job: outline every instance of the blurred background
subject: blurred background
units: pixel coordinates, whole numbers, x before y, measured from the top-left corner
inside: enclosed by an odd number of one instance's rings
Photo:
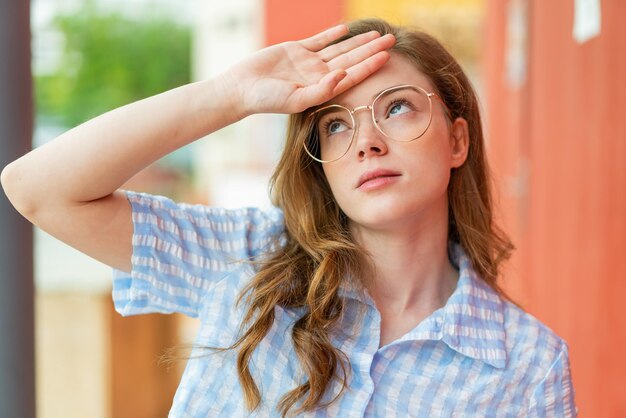
[[[512,260],[506,265],[503,284],[513,298],[569,342],[577,405],[583,417],[626,417],[626,366],[620,351],[626,344],[626,317],[621,308],[626,296],[626,151],[626,29],[621,22],[626,14],[626,2],[619,0],[394,0],[321,0],[302,2],[282,0],[134,0],[13,0],[0,5],[0,111],[0,157],[2,166],[68,129],[102,112],[191,81],[209,78],[255,50],[274,43],[304,38],[332,25],[355,18],[378,16],[396,23],[413,25],[435,34],[461,62],[481,96],[499,220],[518,248]],[[166,416],[184,364],[159,365],[159,358],[166,348],[193,341],[196,321],[178,315],[151,315],[123,318],[113,311],[109,268],[59,242],[20,217],[4,197],[0,198],[1,310],[0,417],[36,417],[153,418]],[[168,196],[178,201],[230,207],[268,205],[267,182],[282,147],[286,117],[279,115],[256,115],[200,140],[164,158],[135,176],[123,188]]]

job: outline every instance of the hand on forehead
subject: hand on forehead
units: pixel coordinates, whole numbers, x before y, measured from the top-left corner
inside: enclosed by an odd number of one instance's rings
[[[391,52],[391,58],[381,68],[357,84],[325,103],[325,104],[340,104],[349,108],[371,104],[375,97],[383,91],[388,88],[400,85],[414,85],[420,87],[429,92],[434,90],[431,81],[406,57],[396,52]]]

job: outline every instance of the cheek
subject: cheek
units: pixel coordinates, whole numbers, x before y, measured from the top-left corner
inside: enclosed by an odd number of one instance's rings
[[[406,166],[410,168],[407,170],[408,178],[412,191],[419,194],[439,194],[446,191],[450,177],[450,168],[445,162],[439,159],[431,158],[426,157],[418,160],[407,161]]]
[[[445,127],[433,124],[424,136],[414,141],[406,143],[397,143],[395,147],[395,154],[406,161],[412,159],[423,163],[430,166],[434,163],[438,165],[447,165],[450,169],[452,161],[452,149],[450,143],[449,133]]]
[[[401,165],[406,168],[411,183],[423,191],[430,190],[434,193],[446,191],[448,186],[452,164],[452,157],[450,149],[446,145],[444,138],[439,138],[431,143],[413,144],[412,149],[406,149],[401,155]],[[418,192],[421,190],[414,190]]]

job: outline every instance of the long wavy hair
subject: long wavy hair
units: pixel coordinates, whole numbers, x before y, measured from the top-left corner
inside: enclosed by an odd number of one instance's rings
[[[349,364],[345,354],[331,344],[330,334],[341,316],[344,305],[338,291],[343,280],[349,277],[359,277],[363,272],[361,263],[363,251],[351,238],[346,220],[333,195],[319,163],[314,162],[304,151],[303,142],[308,140],[304,122],[310,110],[290,116],[285,149],[271,179],[271,195],[274,204],[284,212],[286,238],[278,250],[268,255],[259,267],[258,272],[240,294],[237,303],[245,301],[247,306],[241,326],[240,338],[225,350],[238,349],[237,370],[247,409],[253,411],[259,406],[262,396],[250,372],[249,363],[255,349],[267,334],[273,324],[275,305],[287,308],[303,308],[304,314],[293,326],[292,335],[294,348],[307,381],[282,396],[278,408],[284,418],[298,402],[297,414],[333,403],[345,391]],[[391,51],[407,58],[432,81],[438,93],[449,109],[451,120],[461,117],[467,121],[469,129],[469,150],[466,163],[452,170],[447,192],[449,204],[449,241],[461,245],[481,278],[505,298],[510,300],[497,284],[500,263],[510,257],[513,246],[508,238],[494,223],[489,170],[486,162],[482,128],[477,97],[468,79],[457,62],[436,39],[422,32],[392,25],[380,19],[365,19],[349,23],[350,32],[337,42],[376,29],[381,35],[392,33],[397,40]],[[329,402],[322,404],[323,396],[334,378],[342,384],[339,394]]]

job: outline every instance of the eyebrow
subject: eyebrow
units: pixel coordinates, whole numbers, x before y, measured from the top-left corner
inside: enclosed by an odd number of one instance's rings
[[[379,94],[388,89],[395,87],[407,85],[416,85],[414,84],[405,83],[402,83],[394,85],[385,88],[375,93],[371,96],[370,101],[373,101]],[[338,104],[345,107],[348,107],[346,103],[340,103],[331,101],[334,99],[332,99],[328,101],[319,105],[319,107],[321,107],[334,104]],[[361,106],[363,105],[358,105]]]

